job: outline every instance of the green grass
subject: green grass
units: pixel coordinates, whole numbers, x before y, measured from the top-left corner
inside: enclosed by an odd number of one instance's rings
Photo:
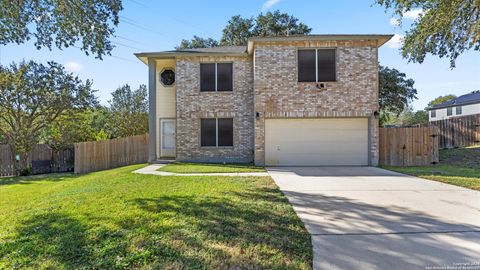
[[[466,148],[444,149],[439,151],[439,164],[430,166],[408,167],[383,166],[383,168],[427,179],[441,182],[463,187],[476,190],[480,190],[480,146],[471,146]]]
[[[312,251],[310,236],[286,199],[269,177],[171,176],[141,175],[130,172],[146,165],[137,165],[83,175],[62,174],[44,177],[0,179],[0,269],[311,269]]]
[[[177,162],[175,163],[168,164],[158,169],[160,171],[176,173],[230,173],[256,172],[265,172],[265,169],[262,167],[256,166],[249,164],[226,164],[204,163],[185,163]]]

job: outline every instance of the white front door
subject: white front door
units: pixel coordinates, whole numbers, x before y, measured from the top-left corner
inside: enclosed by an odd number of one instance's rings
[[[171,119],[161,119],[161,125],[160,148],[160,156],[163,157],[175,157],[175,151],[176,141],[175,130],[176,128],[175,124],[175,120]]]

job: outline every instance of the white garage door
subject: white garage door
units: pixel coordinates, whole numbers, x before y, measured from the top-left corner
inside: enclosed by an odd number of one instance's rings
[[[266,119],[265,126],[265,160],[267,165],[278,165],[282,166],[295,165],[313,166],[320,165],[368,165],[368,118],[324,118],[322,119]]]

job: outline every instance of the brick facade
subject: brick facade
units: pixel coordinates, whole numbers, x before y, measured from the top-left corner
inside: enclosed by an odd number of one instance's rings
[[[226,162],[253,162],[262,166],[265,161],[264,137],[265,129],[265,119],[274,118],[309,117],[315,118],[324,117],[364,117],[369,119],[369,129],[370,165],[378,165],[378,120],[372,114],[378,110],[378,60],[376,41],[307,41],[278,42],[256,42],[252,55],[238,56],[180,56],[176,58],[177,146],[176,159],[180,161]],[[316,83],[297,83],[297,49],[306,47],[319,48],[331,47],[336,49],[337,81],[325,83],[325,88],[319,89]],[[200,92],[200,62],[233,62],[234,86],[233,92]],[[234,147],[200,147],[200,118],[234,118]],[[258,111],[260,117],[255,117]]]
[[[369,125],[370,165],[378,165],[378,121],[372,114],[378,110],[378,60],[376,43],[367,41],[339,41],[335,42],[317,41],[309,41],[307,42],[258,42],[254,49],[254,85],[255,101],[254,110],[261,114],[255,121],[255,163],[262,166],[265,161],[264,137],[265,125],[265,118],[317,117],[369,117]],[[325,88],[321,89],[317,88],[317,83],[297,82],[297,48],[317,48],[336,48],[337,81],[325,83]]]
[[[254,134],[253,77],[252,56],[236,57],[204,57],[178,57],[176,67],[176,77],[177,125],[177,153],[176,160],[181,161],[220,162],[253,162]],[[200,92],[200,62],[233,62],[233,92]],[[201,118],[233,118],[233,126],[234,132],[233,147],[200,147],[200,122]]]

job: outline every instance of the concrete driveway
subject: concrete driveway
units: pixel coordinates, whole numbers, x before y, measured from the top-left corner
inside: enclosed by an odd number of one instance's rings
[[[312,236],[314,251],[314,269],[480,269],[480,192],[422,179],[371,167],[278,167],[268,169],[269,173],[286,196]]]

